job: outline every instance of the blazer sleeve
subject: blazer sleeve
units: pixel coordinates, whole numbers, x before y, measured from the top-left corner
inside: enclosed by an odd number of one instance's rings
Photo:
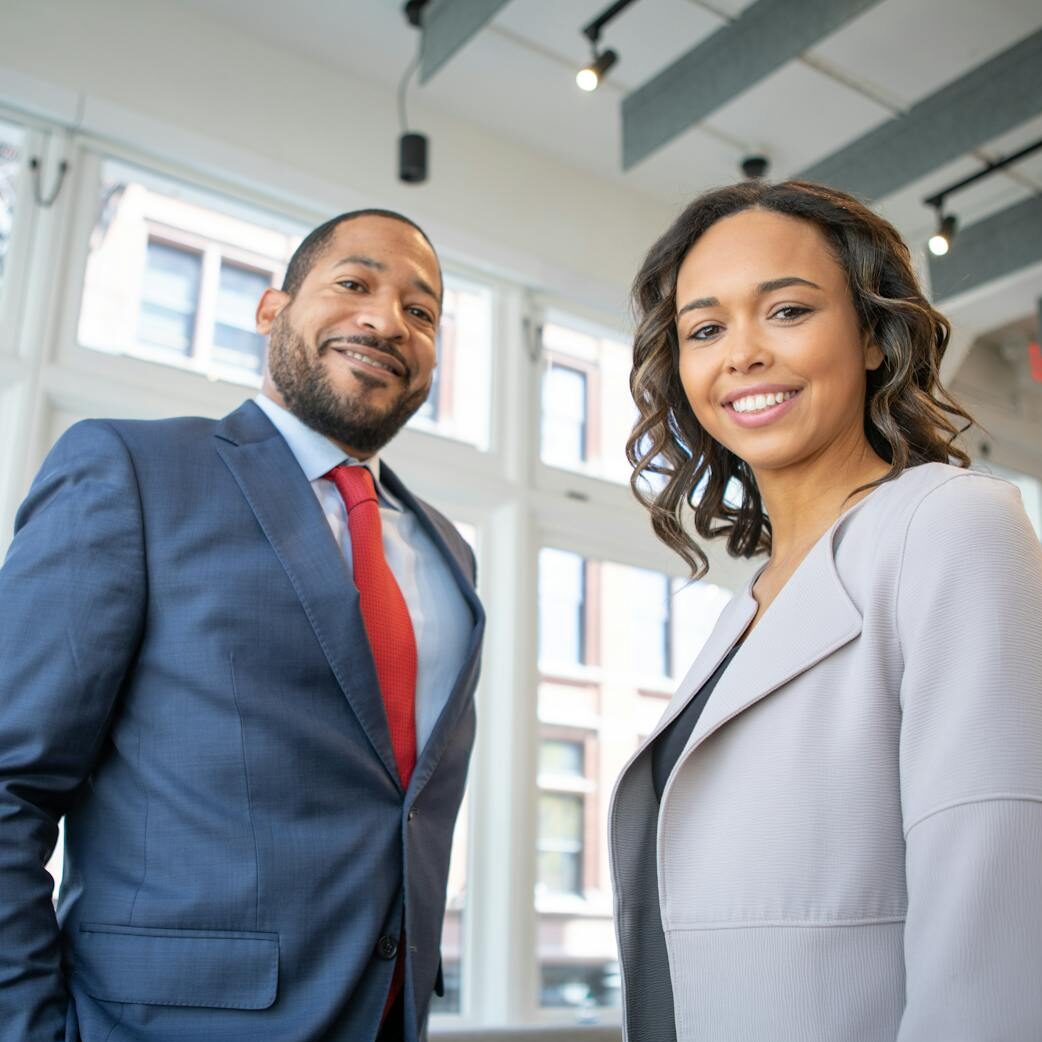
[[[904,659],[901,698],[900,774],[908,898],[905,938],[906,1002],[898,1042],[947,1039],[971,1042],[1042,1038],[1042,549],[1012,485],[983,475],[963,473],[926,495],[908,525],[894,615]]]
[[[54,1042],[65,1038],[68,997],[62,974],[51,878],[44,868],[56,842],[58,822],[95,765],[123,679],[140,638],[146,595],[142,520],[137,486],[129,454],[113,427],[89,420],[70,429],[50,453],[17,515],[14,538],[0,573],[0,1021],[4,1042]]]

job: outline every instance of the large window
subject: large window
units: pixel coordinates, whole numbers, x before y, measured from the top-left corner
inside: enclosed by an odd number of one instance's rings
[[[285,266],[307,228],[274,214],[111,160],[102,163],[98,211],[90,242],[79,321],[79,344],[95,350],[133,356],[248,385],[259,385],[265,343],[254,329],[254,312],[263,289],[281,281]]]
[[[706,582],[688,583],[645,569],[546,547],[540,551],[538,606],[540,637],[538,709],[539,735],[535,896],[540,1004],[545,1007],[569,1007],[580,1011],[617,1006],[620,1000],[606,840],[608,803],[614,781],[639,742],[651,732],[666,706],[677,680],[697,654],[731,594]]]

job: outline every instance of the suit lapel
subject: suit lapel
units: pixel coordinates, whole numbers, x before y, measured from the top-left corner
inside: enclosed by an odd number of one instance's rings
[[[813,666],[859,635],[863,619],[843,586],[835,567],[834,544],[838,523],[818,541],[768,608],[724,673],[696,725],[682,758],[687,756],[707,737],[756,703]],[[750,620],[756,604],[747,589],[745,609]],[[731,643],[741,634],[734,632]]]
[[[294,588],[335,677],[373,747],[396,784],[400,782],[375,669],[360,610],[358,594],[316,496],[286,442],[255,403],[249,401],[219,423],[215,431],[218,451],[237,483]]]
[[[449,697],[428,740],[421,751],[410,782],[410,791],[418,793],[433,773],[452,735],[454,727],[472,692],[470,678],[474,677],[483,634],[485,617],[483,609],[472,582],[464,571],[462,563],[449,545],[442,531],[442,525],[447,523],[412,494],[385,463],[381,463],[381,480],[395,497],[416,516],[420,524],[444,559],[471,613],[473,624],[469,643]]]

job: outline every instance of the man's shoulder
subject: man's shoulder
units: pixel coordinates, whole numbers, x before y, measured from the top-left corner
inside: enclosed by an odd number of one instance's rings
[[[267,430],[271,426],[251,402],[247,402],[223,418],[199,416],[179,416],[155,419],[97,418],[82,420],[71,426],[62,437],[63,441],[81,444],[101,441],[118,440],[132,455],[140,451],[185,451],[196,445],[210,447],[212,437],[231,425],[239,417],[261,422]]]

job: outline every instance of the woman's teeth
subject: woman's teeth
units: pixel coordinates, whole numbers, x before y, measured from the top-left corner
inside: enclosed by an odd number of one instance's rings
[[[799,391],[786,391],[763,394],[751,395],[734,400],[730,405],[737,413],[746,413],[760,411],[772,407],[790,399],[796,395]]]

